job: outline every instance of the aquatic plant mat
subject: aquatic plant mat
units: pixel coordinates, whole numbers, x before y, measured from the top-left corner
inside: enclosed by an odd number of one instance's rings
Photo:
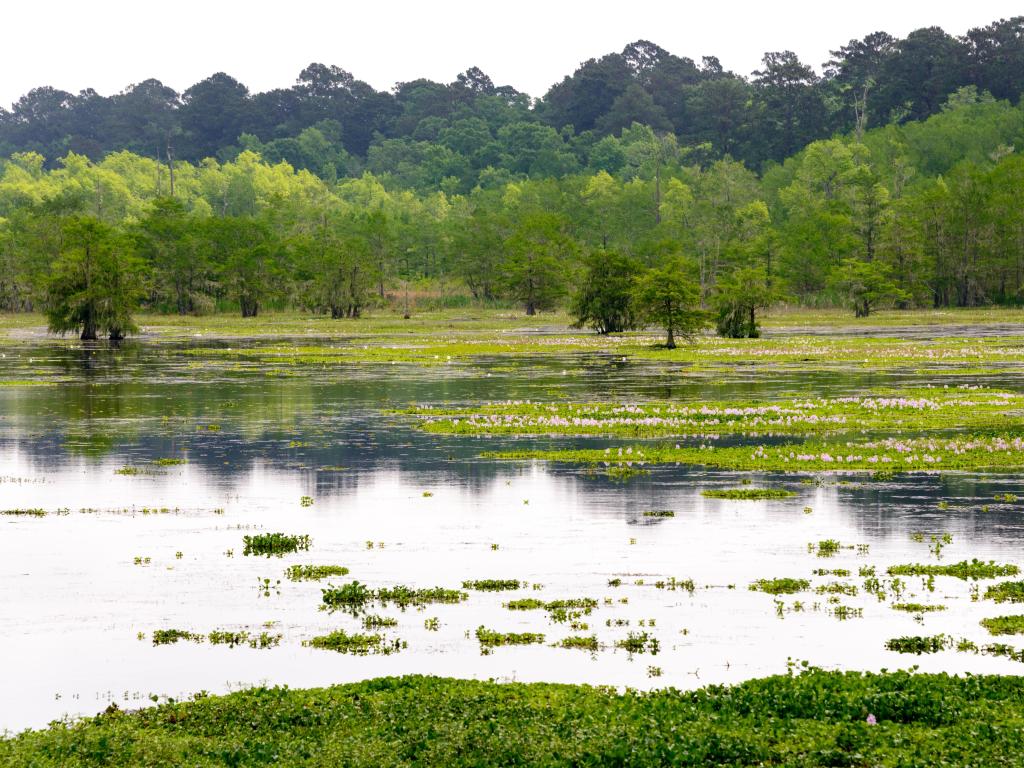
[[[837,673],[810,670],[801,674],[752,680],[731,688],[712,687],[690,692],[666,690],[620,694],[606,689],[550,684],[505,684],[425,677],[384,678],[323,689],[297,690],[259,688],[125,713],[117,710],[74,724],[58,724],[0,742],[0,763],[11,768],[118,766],[337,766],[651,766],[826,765],[861,766],[1020,766],[1024,747],[1024,680],[1013,677]]]

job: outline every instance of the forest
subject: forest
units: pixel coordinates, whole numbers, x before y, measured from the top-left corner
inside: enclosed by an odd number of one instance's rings
[[[756,311],[780,302],[812,306],[845,305],[860,317],[883,305],[901,308],[1018,304],[1024,299],[1024,157],[1024,15],[952,36],[937,28],[919,29],[901,40],[879,32],[835,49],[820,75],[790,52],[770,52],[750,78],[727,72],[713,56],[696,63],[643,40],[586,63],[536,100],[471,68],[447,85],[419,79],[380,93],[340,68],[311,63],[291,88],[256,94],[221,72],[180,93],[150,79],[109,97],[37,87],[0,115],[0,310],[47,312],[53,331],[123,337],[137,308],[184,314],[233,311],[250,318],[266,308],[298,308],[348,318],[385,303],[401,308],[474,302],[516,304],[529,313],[569,305],[579,321],[605,333],[652,322],[684,333],[714,316],[724,336],[757,335]]]

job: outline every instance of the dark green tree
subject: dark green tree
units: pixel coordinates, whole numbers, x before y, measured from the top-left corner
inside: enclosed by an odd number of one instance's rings
[[[660,267],[650,269],[638,279],[634,295],[636,308],[639,316],[644,322],[664,328],[667,335],[665,348],[675,350],[677,335],[688,340],[708,324],[708,314],[699,308],[699,289],[694,280],[687,276],[687,268],[681,259],[674,259]]]
[[[63,245],[59,256],[53,264],[47,287],[46,313],[49,330],[58,334],[79,333],[81,340],[96,340],[99,334],[107,334],[111,340],[122,340],[126,334],[138,331],[131,317],[143,294],[141,281],[142,265],[131,253],[124,238],[118,236],[111,227],[92,217],[76,216],[65,220],[63,227]]]
[[[641,265],[635,258],[613,251],[597,250],[588,254],[584,261],[584,272],[579,288],[573,298],[571,312],[576,319],[573,326],[578,328],[588,325],[600,334],[617,333],[636,327],[636,314],[634,308],[634,292],[637,275],[641,272]]]

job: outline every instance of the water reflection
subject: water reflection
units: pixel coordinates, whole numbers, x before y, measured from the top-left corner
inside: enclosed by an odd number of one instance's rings
[[[864,610],[864,618],[838,622],[825,596],[803,594],[804,612],[793,612],[790,597],[780,620],[772,597],[745,588],[758,577],[808,577],[815,568],[883,568],[896,562],[935,561],[911,533],[952,534],[944,561],[976,557],[1017,563],[1024,531],[1019,504],[995,501],[996,494],[1024,493],[1018,478],[916,475],[884,481],[834,479],[818,484],[790,476],[751,476],[754,483],[793,489],[798,497],[769,503],[707,500],[704,489],[736,487],[737,476],[698,468],[658,467],[624,484],[577,467],[487,462],[475,457],[493,441],[425,435],[380,410],[415,402],[457,402],[517,398],[678,398],[848,392],[880,383],[876,375],[768,375],[714,382],[600,358],[538,360],[512,371],[480,364],[431,370],[339,367],[284,381],[256,371],[206,371],[173,350],[128,344],[121,350],[78,350],[58,345],[4,351],[27,379],[33,370],[60,370],[64,384],[0,390],[0,508],[68,509],[70,513],[39,518],[0,516],[0,580],[6,591],[0,618],[0,729],[40,725],[61,714],[94,713],[110,700],[141,707],[150,694],[180,695],[261,682],[313,685],[410,672],[532,680],[691,687],[784,671],[788,656],[834,668],[906,667],[912,661],[882,650],[891,635],[945,633],[987,642],[977,619],[1000,612],[990,604],[970,601],[968,584],[941,582],[933,593],[919,580],[908,580],[908,592],[921,602],[944,602],[950,610],[926,617],[924,627],[863,593],[843,601]],[[264,598],[257,582],[280,579],[291,562],[343,564],[363,583],[458,586],[465,579],[514,578],[544,586],[514,596],[591,597],[602,601],[581,630],[549,622],[542,613],[506,611],[507,594],[474,593],[466,604],[395,612],[410,649],[390,658],[352,658],[304,648],[301,641],[339,627],[358,631],[358,620],[319,611],[319,585],[283,583]],[[542,631],[551,643],[570,634],[595,634],[609,646],[630,631],[654,631],[663,647],[653,659],[608,649],[595,656],[542,646],[480,654],[472,632],[481,625],[504,631]],[[285,639],[270,652],[186,644],[156,648],[136,635],[171,626],[203,633],[218,628],[261,627],[267,621]],[[314,549],[282,560],[241,557],[242,536],[257,530],[310,534]],[[1018,672],[1014,662],[952,652],[912,660],[926,669]],[[807,544],[827,539],[866,547],[823,560],[808,552]],[[659,590],[655,582],[672,577],[695,580],[696,592]],[[185,465],[160,467],[155,458],[187,457]],[[649,518],[644,511],[673,509],[674,518]],[[646,676],[650,663],[665,670],[659,679]],[[441,620],[437,633],[423,627],[430,616]],[[116,474],[125,466],[140,467],[140,474]]]

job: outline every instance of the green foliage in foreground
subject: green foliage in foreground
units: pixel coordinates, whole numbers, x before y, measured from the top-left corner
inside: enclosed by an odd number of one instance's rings
[[[704,497],[717,499],[740,500],[763,500],[789,498],[797,495],[795,492],[781,489],[769,489],[746,488],[742,489],[706,490],[701,493]]]
[[[1024,680],[1017,677],[839,673],[815,670],[795,677],[770,677],[727,688],[715,686],[687,693],[673,690],[618,695],[608,689],[550,684],[502,684],[421,677],[387,678],[323,689],[297,690],[259,688],[187,703],[171,703],[129,714],[114,711],[73,725],[61,724],[0,742],[0,765],[27,768],[147,765],[153,768],[231,766],[465,766],[518,765],[571,766],[742,765],[1019,766],[1024,748]]]
[[[933,564],[912,564],[891,566],[886,570],[890,576],[950,576],[965,580],[971,579],[975,580],[1018,575],[1020,570],[1018,566],[1010,564],[1006,565],[996,564],[993,560],[987,563],[973,558],[971,561],[962,561],[958,563],[945,565]]]

